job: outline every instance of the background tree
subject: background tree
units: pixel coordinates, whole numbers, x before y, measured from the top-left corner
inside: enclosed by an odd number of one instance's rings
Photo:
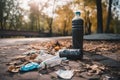
[[[96,0],[97,12],[97,33],[103,33],[103,21],[102,10],[102,6],[101,1],[103,0]]]
[[[61,31],[63,35],[67,35],[72,33],[71,32],[72,24],[71,26],[72,19],[74,15],[73,11],[72,10],[71,8],[70,10],[70,4],[66,4],[68,5],[65,5],[61,7],[59,7],[56,11],[57,16],[58,15],[55,20],[56,25],[58,29],[58,30],[56,31],[61,30],[60,33]]]
[[[120,25],[119,27],[120,23],[119,25],[120,21],[120,0],[113,0],[112,3],[112,19],[110,27],[110,30],[112,30],[113,28],[114,32],[115,33],[120,33]]]
[[[74,2],[73,3],[75,8],[73,9],[80,10],[82,14],[81,15],[84,20],[84,34],[92,34],[90,33],[96,30],[96,26],[95,28],[96,24],[96,20],[95,19],[97,18],[93,17],[97,15],[94,13],[96,13],[95,9],[96,11],[96,7],[95,0],[74,0]],[[94,19],[94,23],[93,21]]]
[[[5,12],[6,8],[6,3],[9,1],[7,0],[0,0],[0,28],[1,30],[5,29],[5,23],[6,17],[4,16],[6,16]]]
[[[0,25],[1,23],[0,28],[1,30],[6,29],[4,30],[9,29],[9,30],[12,29],[17,29],[15,30],[19,29],[22,25],[22,19],[23,15],[21,11],[21,8],[19,6],[19,2],[16,0],[0,0],[0,11],[1,9],[0,16]],[[19,28],[18,27],[19,25]]]
[[[57,0],[53,0],[52,3],[54,4],[48,4],[50,3],[46,4],[49,5],[45,8],[50,8],[48,7],[52,6],[51,11],[51,16],[46,16],[46,20],[49,28],[49,36],[52,36],[53,30],[53,23],[55,11],[56,3]],[[47,0],[49,1],[51,0]],[[48,14],[49,14],[49,13],[48,12]]]
[[[111,15],[112,11],[111,13],[112,5],[112,0],[109,0],[109,1],[108,14],[107,19],[106,28],[105,32],[108,33],[110,30],[110,24],[112,16]]]
[[[39,10],[39,4],[37,2],[31,1],[30,3],[29,1],[30,11],[30,16],[29,14],[30,21],[31,25],[30,23],[31,29],[30,27],[31,31],[38,31],[36,30],[40,28],[37,27],[41,27],[39,25],[40,20],[39,22],[39,13],[40,15]]]
[[[72,30],[71,31],[72,24],[71,26],[72,19],[76,10],[80,10],[81,12],[81,16],[84,20],[84,29],[85,34],[89,34],[99,32],[97,33],[108,32],[119,33],[120,31],[119,27],[120,19],[120,2],[119,0],[64,0],[48,0],[45,2],[43,2],[39,0],[25,0],[27,1],[19,0],[0,0],[0,30],[17,30],[32,31],[49,32],[51,36],[52,33],[66,35],[70,35]],[[25,1],[26,3],[24,4],[28,5],[29,8],[27,9],[26,10],[24,6],[22,8],[22,5]],[[111,16],[111,17],[108,16],[112,15]],[[109,3],[107,2],[109,1]],[[97,8],[96,6],[97,4]],[[102,14],[103,12],[103,16]]]

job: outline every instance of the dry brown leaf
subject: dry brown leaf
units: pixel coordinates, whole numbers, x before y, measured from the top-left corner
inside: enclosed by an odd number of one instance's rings
[[[90,69],[96,70],[98,67],[99,66],[95,64],[89,67],[92,68]]]
[[[88,77],[89,76],[92,76],[93,74],[94,73],[87,72]]]
[[[57,47],[54,47],[55,51],[57,51],[61,49],[59,46],[55,46]]]
[[[33,60],[39,55],[35,54],[31,54],[29,58],[31,59],[29,60]]]
[[[17,60],[22,59],[26,57],[25,55],[18,55],[20,56],[16,56],[11,60]]]
[[[19,72],[20,68],[13,65],[12,65],[8,67],[8,71],[11,72],[15,72],[13,73]]]

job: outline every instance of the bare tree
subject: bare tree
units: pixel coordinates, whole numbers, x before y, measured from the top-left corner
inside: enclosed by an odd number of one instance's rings
[[[110,32],[110,28],[111,16],[112,18],[111,14],[112,2],[112,0],[109,0],[109,1],[108,14],[107,19],[106,28],[105,32],[108,33]]]
[[[103,33],[103,20],[102,9],[102,5],[101,1],[103,0],[96,0],[97,10],[97,33]]]
[[[4,24],[3,26],[4,20],[4,12],[6,5],[6,0],[0,0],[0,29],[3,30],[4,28]]]

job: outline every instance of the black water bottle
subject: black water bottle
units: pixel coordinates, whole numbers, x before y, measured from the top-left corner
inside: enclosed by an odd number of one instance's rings
[[[73,49],[64,49],[59,51],[59,56],[62,57],[66,57],[68,59],[78,60],[79,58],[81,60],[83,57],[83,21],[80,17],[80,12],[76,12],[75,15],[75,16],[72,21],[72,41]]]
[[[73,49],[80,49],[81,53],[80,51],[80,56],[83,56],[83,19],[80,18],[80,14],[81,14],[78,10],[76,13],[75,11],[75,16],[72,21],[72,41]]]

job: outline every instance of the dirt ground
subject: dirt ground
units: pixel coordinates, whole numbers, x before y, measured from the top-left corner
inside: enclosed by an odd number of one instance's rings
[[[20,55],[25,52],[33,49],[36,50],[47,49],[45,50],[49,51],[49,54],[54,55],[59,49],[66,48],[71,48],[72,43],[71,39],[65,40],[50,41],[44,42],[45,41],[38,42],[34,42],[27,44],[12,45],[0,47],[0,80],[64,80],[57,76],[57,75],[55,72],[60,69],[71,70],[77,70],[74,74],[72,78],[69,80],[120,80],[120,46],[120,41],[84,41],[84,43],[83,47],[84,51],[83,50],[84,55],[83,60],[79,60],[73,61],[75,60],[69,60],[65,62],[64,62],[58,66],[55,66],[55,67],[42,70],[35,70],[27,72],[24,72],[12,73],[8,71],[8,66],[7,64],[12,61],[13,57]],[[57,46],[58,43],[62,45],[58,47]]]

